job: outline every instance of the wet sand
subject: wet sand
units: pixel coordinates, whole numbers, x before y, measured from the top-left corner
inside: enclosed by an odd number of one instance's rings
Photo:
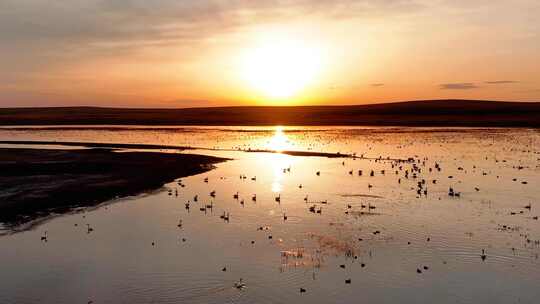
[[[2,191],[0,198],[0,221],[7,225],[18,225],[54,213],[68,212],[74,208],[93,206],[105,201],[115,198],[129,196],[156,189],[177,178],[198,174],[212,169],[214,164],[225,161],[227,159],[200,155],[155,153],[151,152],[126,152],[120,153],[107,149],[67,150],[57,150],[2,148],[0,152],[0,187]]]
[[[0,108],[0,125],[151,125],[155,126],[172,125],[243,126],[292,125],[314,126],[351,125],[378,126],[438,126],[501,127],[540,127],[540,102],[510,102],[467,100],[427,100],[377,104],[342,106],[275,106],[271,107],[253,106],[198,108],[153,109],[78,107],[38,108]]]

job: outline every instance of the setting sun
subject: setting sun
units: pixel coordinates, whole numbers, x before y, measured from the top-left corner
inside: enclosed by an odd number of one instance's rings
[[[253,48],[248,50],[243,58],[242,77],[254,90],[268,98],[281,99],[291,97],[298,93],[311,83],[320,72],[322,60],[321,50],[316,47],[299,42],[285,39],[277,39],[268,41]]]

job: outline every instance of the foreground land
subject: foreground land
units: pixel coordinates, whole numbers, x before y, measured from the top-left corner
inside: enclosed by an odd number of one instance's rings
[[[40,108],[0,108],[0,125],[172,125],[234,125],[238,126],[253,125],[377,125],[400,126],[460,126],[483,127],[540,127],[540,102],[509,102],[462,100],[433,100],[350,106],[308,106],[286,107],[258,107],[254,106],[171,109],[137,109],[115,108],[79,107]]]
[[[226,159],[200,155],[155,153],[151,152],[126,152],[118,153],[108,149],[61,150],[14,149],[0,149],[0,221],[8,226],[24,223],[54,213],[66,212],[78,207],[93,206],[112,198],[128,196],[159,188],[165,183],[170,182],[177,178],[204,172],[213,168],[213,164],[224,161]]]

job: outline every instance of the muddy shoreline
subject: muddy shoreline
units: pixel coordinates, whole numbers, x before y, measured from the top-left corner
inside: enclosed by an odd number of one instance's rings
[[[201,155],[160,153],[156,152],[129,152],[117,153],[112,149],[59,150],[12,148],[0,148],[0,222],[8,228],[17,226],[56,213],[66,213],[81,207],[91,207],[112,199],[135,195],[160,188],[164,184],[179,178],[201,173],[213,169],[214,165],[228,159]]]
[[[348,154],[320,152],[308,151],[296,151],[288,150],[280,151],[265,149],[224,149],[199,147],[166,145],[144,144],[128,144],[106,143],[76,142],[54,141],[0,141],[0,144],[13,145],[50,145],[72,147],[99,148],[116,149],[154,150],[175,150],[179,151],[188,150],[226,151],[233,152],[260,153],[276,153],[294,156],[340,158],[353,158],[357,156]]]

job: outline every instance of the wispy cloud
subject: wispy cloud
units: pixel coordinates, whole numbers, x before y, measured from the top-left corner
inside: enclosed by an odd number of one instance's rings
[[[157,48],[178,47],[195,49],[219,35],[236,31],[252,25],[303,19],[310,17],[319,17],[339,19],[359,17],[369,19],[400,15],[421,9],[424,5],[418,0],[337,0],[333,1],[309,0],[154,0],[81,0],[59,1],[27,0],[0,0],[0,65],[13,73],[25,74],[42,71],[45,66],[65,65],[67,61],[80,62],[107,56],[121,56],[147,48]],[[187,55],[177,54],[177,58],[188,61]],[[2,82],[5,75],[0,77]]]
[[[373,83],[371,84],[370,85],[370,86],[375,87],[381,87],[386,85],[383,83]]]
[[[467,90],[480,88],[475,84],[473,83],[447,83],[445,84],[441,84],[439,85],[440,89],[449,90]]]

